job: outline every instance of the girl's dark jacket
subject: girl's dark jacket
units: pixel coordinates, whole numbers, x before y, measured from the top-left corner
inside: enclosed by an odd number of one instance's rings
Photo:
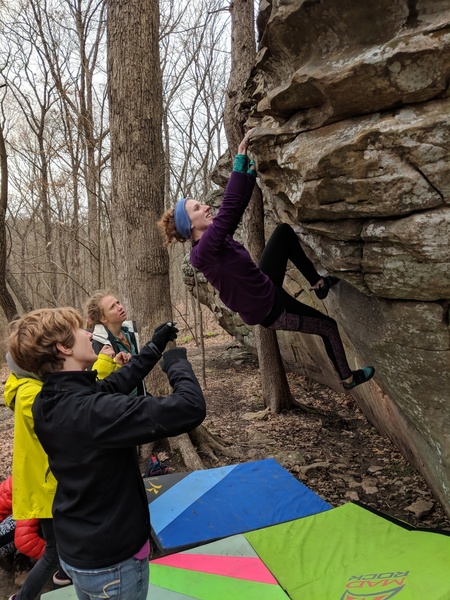
[[[140,550],[149,537],[150,520],[147,497],[139,468],[136,446],[167,437],[191,431],[202,422],[205,416],[205,403],[202,391],[189,362],[181,358],[167,369],[167,374],[173,393],[166,397],[139,396],[131,398],[127,395],[154,366],[162,355],[153,343],[149,343],[125,365],[103,380],[96,381],[96,371],[57,372],[45,376],[42,390],[35,399],[33,410],[36,433],[49,458],[50,467],[58,482],[53,508],[54,526],[60,557],[71,566],[86,569],[103,568],[130,558]]]

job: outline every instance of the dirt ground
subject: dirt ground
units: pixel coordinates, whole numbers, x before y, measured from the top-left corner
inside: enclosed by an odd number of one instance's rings
[[[205,426],[220,437],[235,456],[218,455],[216,460],[206,455],[201,456],[207,469],[233,463],[273,457],[303,483],[334,507],[355,500],[389,515],[403,520],[415,526],[450,530],[450,521],[419,473],[404,459],[387,438],[380,435],[365,418],[350,394],[339,394],[322,385],[292,373],[288,374],[291,390],[295,398],[316,412],[293,410],[276,415],[263,410],[257,361],[228,335],[222,333],[205,338],[206,354],[206,385],[207,415]],[[0,482],[11,473],[13,430],[13,414],[0,400]],[[9,563],[2,562],[0,566],[0,600],[6,599],[19,588],[14,585],[14,573]],[[169,467],[171,472],[185,470],[179,456],[173,454],[164,446],[156,449],[160,457]],[[182,343],[178,343],[187,347],[188,355],[200,380],[202,372],[201,352],[193,342]],[[4,367],[0,372],[0,382],[3,388],[8,372]]]
[[[206,340],[206,390],[207,410],[206,427],[227,441],[238,454],[239,459],[220,456],[217,463],[203,455],[206,468],[243,461],[273,457],[303,483],[334,507],[350,501],[359,501],[386,514],[403,520],[415,526],[450,530],[450,521],[420,474],[408,463],[387,438],[379,434],[367,420],[350,394],[337,393],[329,388],[292,372],[287,375],[294,398],[317,412],[295,410],[274,414],[265,412],[261,395],[257,360],[226,334],[221,334]],[[193,344],[185,344],[197,374],[200,378],[201,354]]]

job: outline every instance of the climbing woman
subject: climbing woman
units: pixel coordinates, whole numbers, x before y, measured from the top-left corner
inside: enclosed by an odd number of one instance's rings
[[[309,282],[316,295],[322,300],[326,297],[330,288],[338,282],[337,278],[318,274],[314,266],[305,253],[294,230],[286,223],[278,225],[272,234],[261,256],[259,267],[254,263],[245,247],[232,237],[250,200],[255,183],[256,171],[247,156],[249,131],[239,145],[233,168],[220,208],[213,218],[209,206],[189,197],[179,200],[175,207],[165,212],[158,223],[165,236],[165,247],[174,241],[192,240],[190,263],[216,288],[223,303],[233,311],[238,312],[244,322],[250,325],[259,324],[269,329],[294,331],[318,335],[322,338],[328,356],[332,362],[346,391],[373,378],[375,370],[371,365],[352,371],[348,364],[336,321],[330,317],[300,302],[287,293],[282,287],[287,265],[288,258]]]

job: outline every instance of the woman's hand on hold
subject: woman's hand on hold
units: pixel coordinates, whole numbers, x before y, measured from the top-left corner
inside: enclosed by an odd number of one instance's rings
[[[254,129],[250,129],[245,135],[243,139],[240,143],[238,147],[238,154],[242,154],[246,155],[251,135]]]

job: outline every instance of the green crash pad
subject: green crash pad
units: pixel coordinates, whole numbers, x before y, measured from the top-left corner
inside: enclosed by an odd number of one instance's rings
[[[67,587],[60,588],[56,590],[41,595],[41,599],[44,600],[78,600],[78,599],[73,586],[65,586]]]
[[[353,503],[348,504],[311,516],[244,534],[260,557],[292,600],[387,600],[393,598],[400,600],[450,600],[450,537],[441,533],[417,529]]]
[[[417,600],[450,600],[450,578],[448,574],[450,558],[450,536],[437,532],[420,530],[354,503],[350,503],[340,507],[289,522],[234,536],[182,552],[169,555],[151,562],[148,600],[294,600]],[[45,600],[77,600],[71,586],[41,596]]]
[[[177,553],[152,561],[150,565],[151,597],[164,600],[174,599],[219,600],[289,600],[273,576],[254,551],[249,543],[242,534],[233,536],[192,549]]]
[[[257,555],[243,535],[237,535],[199,547],[151,561],[150,566],[150,583],[147,600],[289,600],[270,572]],[[43,595],[44,600],[77,600],[73,586],[68,587]]]

